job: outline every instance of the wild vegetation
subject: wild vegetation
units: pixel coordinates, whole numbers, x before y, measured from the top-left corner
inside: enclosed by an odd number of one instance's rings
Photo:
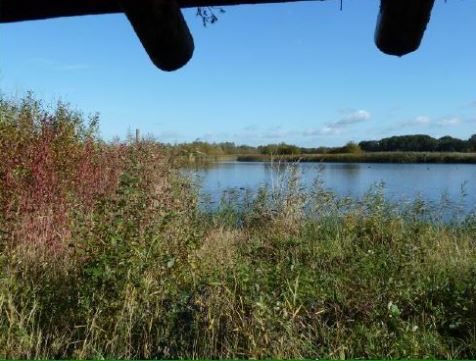
[[[388,203],[377,185],[360,202],[335,196],[317,180],[312,192],[302,190],[295,166],[285,166],[276,185],[253,194],[226,192],[216,210],[200,204],[195,186],[174,169],[174,156],[168,148],[151,141],[105,143],[96,136],[97,117],[86,119],[63,104],[48,112],[30,96],[20,101],[0,100],[0,316],[0,358],[402,358],[475,358],[476,350],[476,214],[461,213],[455,204],[431,204],[419,199],[405,206]]]

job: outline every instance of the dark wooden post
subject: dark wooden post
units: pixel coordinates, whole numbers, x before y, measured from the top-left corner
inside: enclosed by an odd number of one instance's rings
[[[418,49],[430,18],[434,0],[381,0],[379,14],[375,34],[375,42],[378,48],[383,52],[387,54],[401,56],[414,51]]]
[[[183,66],[191,59],[194,49],[194,41],[179,7],[176,0],[118,0],[121,6],[153,63],[162,70],[171,71],[178,69]]]

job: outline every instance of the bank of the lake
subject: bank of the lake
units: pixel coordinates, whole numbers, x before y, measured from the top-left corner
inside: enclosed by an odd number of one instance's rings
[[[244,161],[248,162],[253,161],[267,161],[276,160],[292,162],[337,162],[360,163],[455,163],[476,164],[476,153],[440,152],[364,152],[360,153],[326,154],[308,154],[286,155],[267,155],[261,154],[243,155],[239,155],[234,158],[238,161]]]

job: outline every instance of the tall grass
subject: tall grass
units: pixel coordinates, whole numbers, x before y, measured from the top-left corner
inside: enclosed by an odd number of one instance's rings
[[[445,223],[431,215],[435,212],[422,200],[403,208],[387,202],[380,187],[373,188],[361,202],[339,198],[318,184],[311,192],[303,191],[298,173],[290,166],[271,188],[263,188],[256,194],[227,194],[216,211],[204,211],[198,204],[196,188],[171,167],[173,159],[155,142],[105,144],[95,135],[95,119],[86,126],[83,117],[61,104],[49,114],[31,96],[20,102],[1,100],[0,137],[0,273],[0,358],[474,358],[476,354],[476,218],[474,214]]]

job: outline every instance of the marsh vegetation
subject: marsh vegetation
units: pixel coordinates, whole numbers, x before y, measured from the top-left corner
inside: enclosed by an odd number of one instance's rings
[[[235,158],[239,161],[269,161],[274,160],[292,162],[336,162],[359,163],[459,163],[476,164],[476,153],[444,152],[429,152],[394,151],[390,152],[369,152],[347,153],[323,154],[282,155],[240,155]]]
[[[0,358],[472,358],[476,357],[476,213],[455,214],[451,219],[441,219],[441,205],[430,205],[420,199],[403,208],[387,201],[380,186],[372,187],[360,201],[337,196],[317,182],[311,190],[304,190],[293,167],[288,167],[274,187],[264,187],[242,199],[224,196],[217,210],[199,208],[196,186],[178,172],[173,152],[153,141],[107,143],[97,137],[97,118],[86,119],[63,104],[49,112],[29,96],[21,101],[1,100],[0,111]]]

